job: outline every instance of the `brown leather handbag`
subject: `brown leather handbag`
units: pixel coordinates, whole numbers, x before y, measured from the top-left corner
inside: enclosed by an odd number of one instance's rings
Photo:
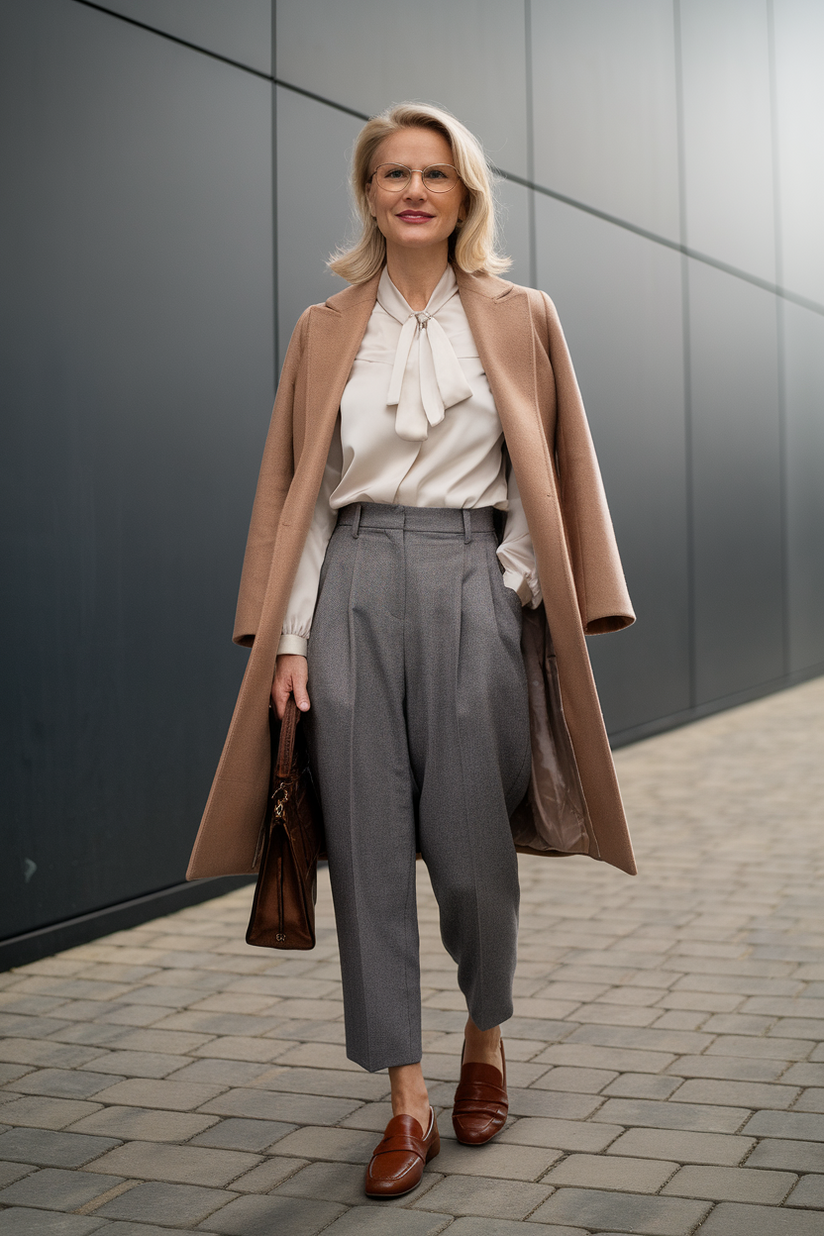
[[[317,861],[323,850],[323,823],[319,801],[313,784],[305,745],[297,742],[297,729],[300,713],[291,695],[280,728],[276,754],[273,746],[278,725],[270,706],[273,755],[270,797],[255,858],[255,867],[259,864],[258,877],[246,939],[248,944],[284,949],[312,949],[315,944],[315,909],[317,885]]]

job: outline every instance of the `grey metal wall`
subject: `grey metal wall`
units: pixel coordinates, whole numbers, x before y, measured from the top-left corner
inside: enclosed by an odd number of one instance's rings
[[[0,935],[13,940],[7,960],[104,930],[128,904],[133,918],[150,912],[159,889],[173,905],[246,657],[228,642],[246,523],[279,360],[300,310],[339,287],[323,260],[348,231],[347,158],[363,117],[400,98],[419,97],[448,106],[478,133],[504,177],[499,188],[514,279],[547,289],[561,312],[584,392],[639,621],[630,631],[590,642],[609,731],[619,743],[824,670],[824,158],[818,136],[824,104],[824,8],[815,0],[422,0],[412,8],[375,0],[4,0],[0,13],[5,234],[3,348],[6,443],[2,466],[6,600],[2,608],[4,843]]]
[[[275,382],[272,191],[272,83],[74,0],[3,0],[0,16],[4,260],[2,347],[4,414],[2,482],[5,599],[2,608],[3,863],[0,867],[0,937],[11,937],[179,885],[246,658],[228,642],[257,462]],[[200,4],[156,6],[194,19],[174,32],[206,37]],[[268,7],[259,34],[271,45]]]

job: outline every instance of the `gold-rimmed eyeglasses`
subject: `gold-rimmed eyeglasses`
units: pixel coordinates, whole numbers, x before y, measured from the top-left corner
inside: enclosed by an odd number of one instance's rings
[[[406,189],[412,179],[413,174],[418,173],[426,189],[438,193],[448,192],[459,183],[460,178],[455,167],[445,163],[434,164],[422,169],[413,169],[397,163],[386,163],[379,165],[373,172],[369,180],[387,192],[398,193]]]

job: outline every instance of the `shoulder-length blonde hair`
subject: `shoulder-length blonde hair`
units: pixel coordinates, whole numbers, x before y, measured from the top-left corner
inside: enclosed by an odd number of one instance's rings
[[[469,130],[447,111],[427,104],[408,102],[395,105],[367,122],[356,140],[352,162],[351,183],[362,230],[359,239],[350,247],[339,248],[328,260],[330,270],[353,284],[365,283],[383,268],[386,258],[386,243],[369,208],[367,185],[373,171],[373,160],[378,147],[385,138],[405,128],[426,128],[438,133],[449,143],[455,167],[467,192],[468,200],[466,219],[458,225],[449,240],[449,257],[462,271],[498,274],[510,268],[511,260],[497,251],[497,226],[492,173],[479,142]]]

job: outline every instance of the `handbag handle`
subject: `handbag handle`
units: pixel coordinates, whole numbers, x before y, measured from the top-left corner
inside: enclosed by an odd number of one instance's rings
[[[280,731],[275,773],[278,778],[288,778],[297,773],[297,764],[295,747],[297,726],[300,716],[294,697],[290,694],[287,700]]]

